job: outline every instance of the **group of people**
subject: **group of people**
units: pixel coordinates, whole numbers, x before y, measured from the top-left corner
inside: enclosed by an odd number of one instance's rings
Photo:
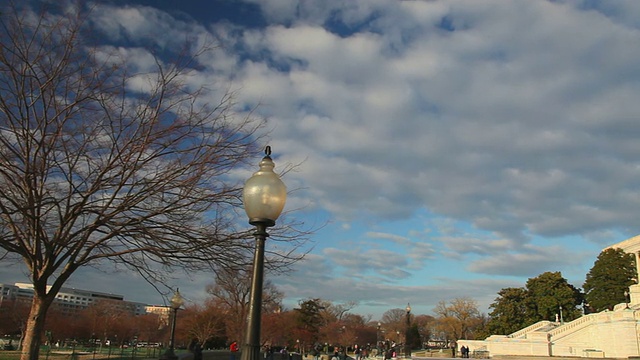
[[[369,352],[370,350],[368,346],[366,347],[361,347],[357,345],[355,345],[354,353],[355,355],[355,359],[358,360],[364,359],[369,357]]]
[[[202,348],[200,343],[195,338],[188,346],[188,350],[194,354],[194,360],[202,360]],[[369,348],[356,345],[354,349],[354,352],[356,360],[362,360],[369,357]],[[340,360],[345,358],[346,349],[337,346],[333,348],[333,353],[332,360]],[[313,355],[315,360],[319,360],[322,352],[328,353],[326,346],[324,350],[321,345],[316,344],[311,351],[311,355]],[[238,344],[234,340],[229,347],[231,354],[230,360],[236,360],[236,354],[239,350]],[[396,357],[396,351],[395,346],[391,346],[388,350],[384,352],[384,359],[387,360]],[[469,358],[470,349],[466,346],[463,345],[460,349],[460,354],[462,358]],[[265,351],[267,359],[273,358],[269,355],[273,354],[273,349],[269,347]],[[455,358],[455,344],[451,348],[453,356]],[[286,353],[286,348],[282,348],[281,353]]]
[[[462,358],[469,358],[469,353],[470,351],[468,347],[463,345],[460,349],[460,353]]]
[[[384,359],[387,360],[398,357],[397,356],[397,353],[395,347],[391,347],[385,352],[384,353]]]

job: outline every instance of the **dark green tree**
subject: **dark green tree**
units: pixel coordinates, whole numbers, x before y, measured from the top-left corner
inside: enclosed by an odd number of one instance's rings
[[[320,299],[308,299],[299,302],[299,308],[294,309],[296,312],[296,320],[297,326],[303,335],[308,344],[312,344],[318,341],[319,333],[320,329],[324,323],[324,320],[321,312],[324,308]]]
[[[528,279],[526,284],[527,294],[526,302],[527,312],[525,318],[525,325],[530,325],[542,320],[555,320],[557,314],[567,322],[581,316],[581,310],[577,307],[582,304],[582,295],[579,289],[570,284],[562,276],[561,272],[545,272],[537,277]]]
[[[421,343],[427,343],[431,340],[432,336],[433,329],[436,323],[436,319],[433,316],[421,314],[422,315],[415,315],[412,322],[413,325],[417,326],[418,334]]]
[[[421,336],[419,329],[419,325],[415,323],[412,323],[408,330],[407,335],[407,342],[406,346],[410,349],[422,349]]]
[[[606,309],[612,309],[615,305],[626,301],[625,291],[628,291],[629,286],[636,283],[636,266],[633,254],[627,254],[621,249],[606,249],[600,253],[597,259],[587,275],[583,288],[585,295],[585,300],[589,304],[589,308],[595,311],[602,311]]]
[[[582,311],[577,307],[582,304],[583,297],[581,292],[563,278],[560,272],[545,272],[537,277],[528,279],[525,288],[505,288],[498,293],[499,297],[490,306],[492,310],[486,328],[490,334],[509,334],[542,320],[555,320],[557,315],[565,321],[570,321],[580,316]]]
[[[477,319],[470,339],[477,340],[483,340],[490,336],[491,334],[488,329],[489,318],[486,314],[482,313]]]
[[[526,300],[527,298],[527,291],[523,288],[505,288],[499,291],[498,296],[490,306],[491,312],[489,313],[490,319],[486,325],[490,334],[497,334],[508,335],[525,327],[525,319],[527,312]]]

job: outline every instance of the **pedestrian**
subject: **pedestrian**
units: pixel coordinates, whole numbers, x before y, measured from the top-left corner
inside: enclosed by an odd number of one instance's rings
[[[310,352],[310,353],[313,357],[314,360],[318,360],[318,355],[317,346],[313,346]]]
[[[229,348],[231,353],[230,356],[230,360],[236,360],[236,354],[239,350],[239,347],[236,341],[233,341],[230,346]]]
[[[202,360],[202,348],[198,340],[196,339],[192,339],[192,340],[188,346],[188,350],[193,354],[194,358],[194,360]]]
[[[273,346],[268,345],[266,350],[265,355],[267,359],[268,360],[273,360],[274,356],[273,357],[274,351],[274,350]]]
[[[203,357],[202,352],[202,347],[201,345],[197,340],[193,348],[194,360],[202,360]]]

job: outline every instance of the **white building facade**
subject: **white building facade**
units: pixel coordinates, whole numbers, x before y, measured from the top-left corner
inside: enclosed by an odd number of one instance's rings
[[[636,284],[629,287],[630,303],[617,304],[612,311],[607,311],[585,315],[570,322],[558,322],[542,321],[509,335],[493,335],[483,341],[465,340],[458,340],[457,347],[467,346],[471,352],[488,356],[503,355],[528,356],[562,356],[612,358],[640,357],[640,285]],[[635,255],[639,278],[640,280],[640,235],[613,245],[605,249],[618,248]]]

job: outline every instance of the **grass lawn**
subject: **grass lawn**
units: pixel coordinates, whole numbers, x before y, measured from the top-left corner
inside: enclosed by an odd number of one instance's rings
[[[39,353],[39,360],[121,360],[144,359],[157,359],[166,350],[159,348],[124,349],[116,348],[103,348],[99,351],[94,352],[81,349],[50,349],[44,346]],[[14,351],[0,350],[0,360],[19,360],[21,352],[17,350]],[[176,353],[182,352],[181,350],[177,350]]]

